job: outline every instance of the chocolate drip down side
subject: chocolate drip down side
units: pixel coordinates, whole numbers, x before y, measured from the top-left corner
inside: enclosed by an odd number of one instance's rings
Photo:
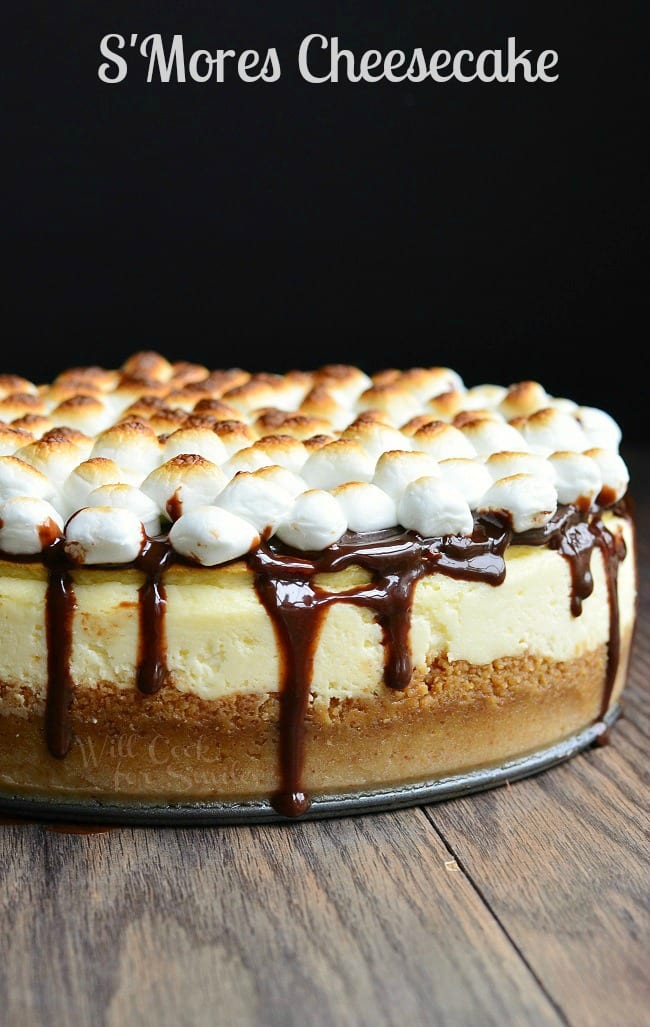
[[[618,590],[618,570],[620,563],[626,556],[626,545],[621,535],[611,533],[599,518],[590,525],[596,544],[602,552],[606,573],[609,609],[609,630],[608,653],[605,684],[602,697],[599,719],[603,719],[609,707],[620,660],[621,638]]]
[[[598,720],[603,719],[609,707],[620,660],[621,637],[618,592],[618,570],[620,562],[625,559],[627,549],[620,533],[615,535],[605,526],[600,512],[587,516],[574,507],[566,507],[561,509],[554,519],[544,528],[518,536],[517,541],[524,544],[545,544],[559,552],[568,561],[571,575],[571,613],[578,617],[582,612],[583,601],[590,596],[593,590],[593,578],[591,570],[591,559],[594,549],[598,548],[602,554],[607,588],[609,615],[609,631],[605,680]],[[614,513],[634,523],[629,502],[620,501],[614,509]]]
[[[315,651],[325,607],[318,589],[312,585],[309,574],[303,575],[295,564],[277,568],[264,550],[260,550],[250,559],[258,595],[273,623],[281,656],[279,751],[280,789],[271,799],[278,813],[288,817],[296,817],[306,812],[310,805],[301,783],[304,760],[305,725]]]
[[[63,758],[68,752],[72,738],[70,711],[73,698],[73,684],[70,667],[73,623],[76,601],[70,572],[67,567],[61,538],[45,550],[45,559],[48,572],[48,582],[46,592],[45,621],[47,649],[47,685],[45,715],[46,742],[50,753],[57,758]]]
[[[173,551],[166,541],[148,539],[141,554],[135,562],[135,566],[145,574],[145,580],[138,590],[139,634],[136,680],[137,686],[142,693],[150,695],[158,692],[167,679],[167,651],[165,621],[166,616],[167,600],[164,582],[164,572],[173,559]]]

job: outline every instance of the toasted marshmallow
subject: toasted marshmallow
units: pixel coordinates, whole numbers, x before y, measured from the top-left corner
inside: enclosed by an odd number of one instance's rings
[[[193,383],[177,389],[172,389],[164,395],[164,401],[165,405],[173,409],[179,409],[188,413],[193,411],[198,403],[206,399],[212,399],[209,392],[199,383]]]
[[[340,440],[333,435],[325,434],[316,434],[304,439],[304,444],[309,454],[329,444]]]
[[[507,423],[480,417],[466,421],[460,429],[465,437],[473,447],[476,454],[485,456],[500,451],[526,450],[528,446],[520,432]]]
[[[421,403],[451,390],[464,391],[464,384],[460,376],[450,368],[442,367],[414,367],[401,372],[396,380],[400,386],[406,386]]]
[[[490,455],[484,463],[493,481],[519,473],[532,474],[551,483],[555,482],[555,471],[548,459],[538,453],[534,453],[527,451],[502,451]]]
[[[321,384],[313,387],[303,400],[299,412],[305,415],[324,419],[335,429],[339,431],[344,429],[354,417],[349,408],[337,402],[326,387]]]
[[[4,373],[0,375],[0,400],[13,394],[37,394],[38,390],[35,384],[22,376]]]
[[[448,423],[441,421],[436,421],[418,430],[412,439],[413,450],[425,452],[438,461],[446,459],[467,457],[472,458],[476,455],[474,447],[460,430]]]
[[[31,441],[40,438],[49,431],[53,430],[55,426],[50,418],[45,415],[29,413],[12,421],[10,427],[19,430],[23,430],[29,433],[32,437]]]
[[[96,364],[77,368],[68,368],[55,377],[53,384],[59,385],[63,382],[86,382],[94,387],[99,389],[103,392],[108,392],[115,387],[121,377],[121,372],[112,369],[102,368]]]
[[[468,411],[486,408],[496,410],[505,398],[508,390],[504,386],[493,384],[483,384],[467,389],[463,396],[463,409]]]
[[[311,453],[301,470],[301,475],[311,489],[331,489],[350,481],[370,481],[373,476],[375,462],[358,442],[346,440],[338,440],[322,446]]]
[[[29,414],[47,414],[48,410],[47,405],[41,396],[37,393],[13,393],[4,397],[0,402],[0,419],[6,422],[10,422]]]
[[[426,411],[432,414],[435,419],[442,421],[451,421],[461,411],[465,408],[465,395],[461,390],[451,389],[450,390],[428,400],[426,404]]]
[[[134,403],[140,401],[146,397],[156,397],[162,399],[168,390],[167,384],[151,379],[122,377],[115,389],[105,395],[105,401],[115,417],[124,416],[125,411]]]
[[[160,442],[164,442],[167,438],[167,436],[173,434],[181,428],[186,428],[190,426],[188,423],[193,414],[188,414],[183,410],[174,410],[169,407],[161,407],[160,410],[156,410],[149,419],[149,423],[158,436]],[[200,426],[212,430],[212,424],[204,424]],[[199,427],[195,423],[193,427]]]
[[[278,434],[265,436],[259,439],[254,443],[252,448],[263,454],[273,464],[285,467],[295,473],[299,474],[309,455],[308,451],[300,440],[296,439],[291,436]]]
[[[165,409],[165,401],[161,395],[143,395],[137,397],[123,412],[120,420],[139,419],[147,421],[157,410]]]
[[[549,395],[540,383],[533,381],[522,381],[511,385],[499,404],[499,409],[507,421],[522,416],[528,416],[549,405]]]
[[[398,504],[398,512],[399,521],[405,528],[414,530],[424,537],[436,537],[448,535],[470,535],[473,529],[473,517],[468,503],[460,491],[444,481],[441,477],[425,476],[415,480],[407,486]]]
[[[82,436],[83,444],[76,439],[64,428],[51,430],[52,431],[17,451],[15,455],[39,470],[48,477],[56,489],[60,490],[71,471],[86,458],[93,441]]]
[[[92,397],[102,398],[102,391],[89,384],[83,381],[69,381],[45,386],[41,394],[49,412],[57,408],[56,407],[80,395]]]
[[[551,396],[548,399],[547,405],[569,414],[575,415],[579,405],[574,401],[568,398]]]
[[[315,382],[324,385],[337,403],[344,407],[352,408],[358,396],[373,384],[371,378],[357,367],[343,364],[330,364],[322,367],[315,373]]]
[[[245,383],[251,378],[251,374],[243,369],[239,368],[231,368],[227,369],[217,369],[211,370],[205,379],[203,379],[203,385],[210,390],[211,395],[218,397],[223,396],[227,391]]]
[[[163,400],[158,395],[144,395],[142,399],[130,404],[120,417],[122,421],[146,421],[154,432],[158,435],[164,433],[169,434],[186,425],[188,416],[186,410],[176,410],[166,406]]]
[[[602,488],[597,497],[597,501],[604,506],[608,506],[620,499],[626,493],[629,482],[629,474],[628,469],[622,457],[615,450],[599,447],[595,447],[585,450],[584,455],[594,460],[598,466],[602,477]]]
[[[529,416],[515,419],[512,425],[520,431],[532,451],[547,456],[556,451],[565,450],[580,452],[587,448],[586,436],[578,421],[571,415],[563,412],[556,408],[546,406]]]
[[[547,480],[534,474],[518,473],[495,481],[486,492],[477,508],[478,512],[491,513],[505,517],[515,532],[523,532],[533,528],[540,527],[549,521],[557,509],[557,493],[555,487]]]
[[[166,383],[172,377],[173,367],[167,359],[155,351],[139,351],[130,356],[122,366],[123,373],[128,377],[143,378]]]
[[[215,423],[213,429],[225,448],[228,458],[232,457],[235,453],[251,445],[256,441],[257,435],[245,422],[238,420],[226,420]]]
[[[32,496],[40,499],[51,500],[55,495],[56,491],[49,478],[31,464],[16,456],[0,456],[0,503],[15,496]]]
[[[503,417],[498,411],[488,408],[477,408],[470,410],[464,409],[458,412],[454,417],[452,421],[453,426],[462,429],[467,426],[474,426],[477,422],[484,421],[490,421],[502,424],[506,423]]]
[[[417,451],[397,450],[390,450],[379,457],[375,469],[372,482],[389,495],[397,502],[408,485],[418,478],[428,476],[440,476],[439,466],[436,460],[427,453]]]
[[[180,454],[196,454],[219,466],[226,462],[228,455],[226,448],[217,434],[209,428],[200,428],[181,428],[175,431],[165,439],[163,454],[165,462]]]
[[[347,529],[347,521],[341,505],[331,493],[322,489],[310,489],[296,498],[290,511],[277,527],[277,536],[286,544],[302,551],[319,551],[339,540]]]
[[[371,408],[361,411],[357,411],[354,418],[348,427],[355,428],[360,425],[373,424],[385,425],[394,430],[390,417],[383,411],[376,408]]]
[[[396,382],[400,377],[402,373],[401,369],[394,367],[386,367],[373,373],[371,377],[374,384],[383,385]]]
[[[374,385],[367,389],[358,397],[356,405],[359,411],[372,410],[378,410],[386,415],[392,425],[399,425],[421,412],[421,404],[415,394],[405,385],[400,385],[399,380],[394,383],[390,383],[383,385]]]
[[[64,548],[69,557],[78,564],[121,564],[131,562],[139,556],[146,541],[143,525],[137,516],[129,510],[107,506],[85,507],[74,514],[66,523]]]
[[[438,463],[438,472],[444,481],[459,491],[463,496],[472,510],[476,508],[485,493],[492,483],[492,478],[485,465],[477,460],[466,458],[451,458]]]
[[[152,412],[148,420],[149,425],[157,436],[167,436],[178,430],[187,426],[191,415],[180,409],[175,409],[163,405]]]
[[[256,374],[243,384],[229,390],[223,394],[224,400],[245,414],[263,407],[273,406],[279,409],[288,411],[295,410],[301,403],[304,393],[304,387],[289,380],[287,376],[267,374]]]
[[[332,431],[332,425],[328,419],[302,414],[293,414],[273,409],[263,411],[254,421],[255,430],[262,436],[274,433],[279,433],[304,441],[315,435],[328,434]]]
[[[251,524],[226,510],[213,505],[203,505],[185,513],[175,522],[170,531],[169,540],[174,549],[183,556],[204,566],[215,566],[240,557],[248,552],[260,543],[260,536]]]
[[[431,413],[425,413],[416,415],[400,426],[400,432],[408,438],[411,439],[419,429],[440,419]]]
[[[56,426],[51,429],[41,437],[41,441],[45,443],[52,441],[56,444],[63,442],[68,442],[73,444],[84,454],[83,458],[87,460],[94,445],[94,438],[71,426]]]
[[[268,535],[273,534],[277,526],[292,508],[295,497],[277,483],[259,476],[253,472],[242,471],[237,474],[226,486],[217,499],[217,505],[253,525],[258,533]]]
[[[237,420],[239,415],[238,411],[232,406],[226,403],[221,399],[215,396],[204,396],[196,402],[193,408],[193,412],[197,414],[208,414],[214,417],[217,421],[230,420]]]
[[[277,465],[269,465],[252,472],[255,478],[272,482],[280,487],[294,498],[301,493],[307,490],[308,486],[302,477],[284,467]]]
[[[567,451],[558,451],[548,456],[548,462],[552,467],[555,473],[555,485],[559,504],[576,504],[579,508],[588,510],[602,489],[602,476],[598,463],[590,457],[584,454]]]
[[[63,401],[50,412],[49,417],[54,426],[66,426],[76,428],[89,436],[93,436],[106,429],[112,421],[112,414],[99,397],[80,394]]]
[[[0,551],[15,555],[33,555],[41,552],[63,534],[63,520],[51,504],[44,500],[33,496],[15,496],[3,502],[0,506]]]
[[[304,398],[316,383],[315,372],[311,371],[301,370],[293,368],[284,374],[285,380]]]
[[[238,473],[244,471],[253,472],[265,466],[269,466],[278,462],[265,452],[264,449],[252,444],[234,453],[222,466],[224,473],[228,481]]]
[[[142,524],[147,535],[154,536],[161,532],[161,512],[157,504],[148,496],[138,488],[132,485],[121,483],[104,484],[93,490],[87,498],[86,505],[91,506],[113,507],[130,511],[137,516]]]
[[[341,433],[341,439],[359,444],[364,449],[371,459],[374,466],[381,455],[390,450],[407,450],[411,448],[411,440],[396,428],[382,423],[364,420],[363,416],[358,418]]]
[[[34,436],[29,432],[24,429],[10,425],[0,424],[0,456],[8,456],[13,455],[19,450],[34,440]]]
[[[99,434],[96,439],[90,455],[94,457],[105,457],[114,461],[126,470],[143,479],[155,468],[160,465],[163,455],[163,448],[156,434],[149,424],[139,419],[129,419],[117,423]]]
[[[199,506],[211,505],[229,480],[217,465],[197,454],[184,453],[174,457],[152,471],[140,485],[142,490],[170,520],[175,520],[180,516]]]
[[[350,530],[357,532],[370,532],[393,527],[398,523],[396,501],[375,484],[363,482],[348,482],[332,490],[334,496],[341,506]]]
[[[174,430],[179,428],[207,430],[214,431],[219,422],[213,415],[206,413],[200,413],[192,412],[190,413],[183,413],[183,418],[182,423],[178,424]],[[173,432],[167,432],[161,440],[163,444],[167,436]]]
[[[174,385],[174,387],[181,387],[188,384],[204,381],[208,378],[210,372],[208,368],[202,365],[186,361],[176,361],[171,364],[172,374],[169,383]]]
[[[129,483],[127,473],[113,461],[102,457],[94,457],[78,464],[70,473],[64,481],[60,491],[62,512],[67,516],[86,505],[89,495],[96,489],[107,484]]]
[[[582,406],[576,408],[574,415],[582,428],[586,439],[588,448],[599,448],[617,450],[621,442],[622,434],[620,427],[611,415],[604,411],[594,407]]]

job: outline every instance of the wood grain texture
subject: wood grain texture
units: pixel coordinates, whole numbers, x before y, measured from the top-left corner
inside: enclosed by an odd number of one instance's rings
[[[90,837],[49,833],[37,827],[6,827],[2,834],[2,922],[7,956],[0,966],[1,987],[10,1024],[212,1024],[317,1025],[438,1024],[453,1027],[532,1023],[544,1026],[561,1023],[551,1003],[463,873],[449,864],[450,854],[419,809],[388,814],[280,827],[177,830],[124,829]]]
[[[289,826],[179,829],[121,829],[90,835],[55,833],[37,825],[0,826],[0,986],[2,1027],[123,1027],[223,1027],[330,1027],[419,1027],[557,1027],[649,1027],[648,952],[650,948],[647,788],[648,726],[647,682],[650,665],[650,491],[646,450],[626,457],[642,487],[638,505],[641,581],[640,621],[623,718],[613,727],[611,746],[592,750],[536,777],[487,793],[427,808]]]

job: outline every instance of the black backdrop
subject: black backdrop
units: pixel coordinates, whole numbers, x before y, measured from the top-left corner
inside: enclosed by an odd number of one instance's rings
[[[628,439],[647,437],[645,308],[647,293],[647,103],[642,5],[520,0],[301,2],[198,0],[183,2],[38,3],[24,0],[5,21],[2,64],[4,368],[42,381],[70,364],[100,363],[115,367],[137,348],[156,348],[171,358],[278,371],[339,360],[370,369],[440,363],[454,366],[469,384],[538,378],[552,392],[605,407],[618,418]],[[308,84],[298,75],[298,44],[310,31],[336,36],[351,50],[501,48],[512,35],[521,47],[558,50],[560,80],[553,84]],[[183,34],[186,48],[278,48],[283,75],[277,84],[144,84],[143,62],[131,62],[125,82],[111,87],[98,81],[99,41],[106,32]]]

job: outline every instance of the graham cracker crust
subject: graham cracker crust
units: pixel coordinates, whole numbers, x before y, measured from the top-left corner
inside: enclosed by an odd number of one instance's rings
[[[360,699],[328,700],[312,697],[305,719],[304,788],[313,795],[335,791],[350,791],[431,779],[498,764],[555,743],[594,722],[600,714],[606,677],[607,651],[605,644],[570,661],[559,662],[535,656],[506,657],[481,666],[438,658],[403,691],[384,690],[378,695]],[[29,689],[0,684],[0,789],[13,795],[110,799],[141,798],[165,802],[269,797],[279,786],[279,694],[233,696],[209,701],[177,690],[171,680],[153,697],[105,683],[95,688],[76,688],[71,713],[73,743],[63,759],[51,756],[44,741],[44,705]],[[615,703],[624,685],[631,639],[625,638],[611,702]]]

